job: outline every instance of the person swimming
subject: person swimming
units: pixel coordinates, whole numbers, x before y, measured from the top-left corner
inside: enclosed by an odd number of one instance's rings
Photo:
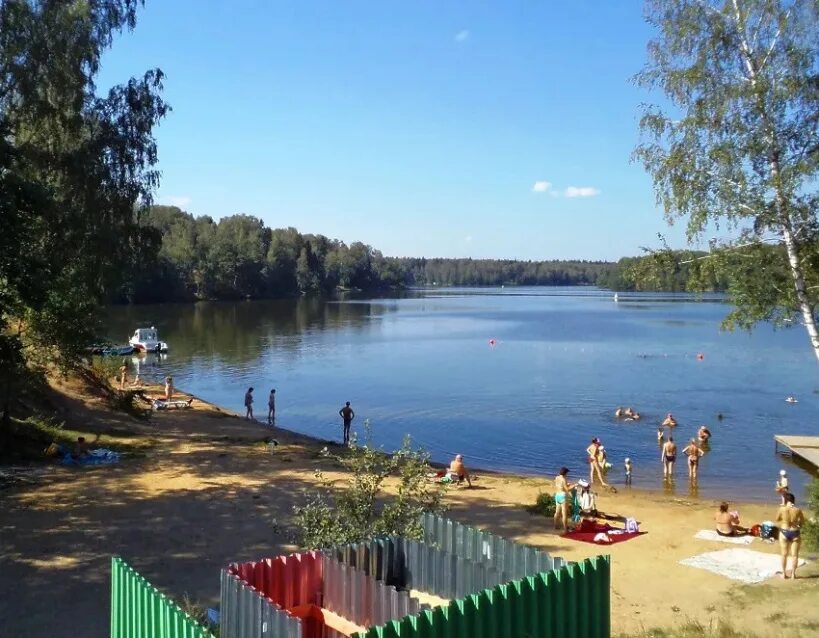
[[[698,438],[700,442],[706,442],[711,438],[711,433],[709,429],[703,424],[698,431]]]
[[[674,427],[677,425],[677,421],[673,415],[673,414],[669,412],[662,423],[662,427]]]
[[[784,400],[788,403],[792,403],[793,404],[798,403],[797,399],[792,395],[790,395]]]

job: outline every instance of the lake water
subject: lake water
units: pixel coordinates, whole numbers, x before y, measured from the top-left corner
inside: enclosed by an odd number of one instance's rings
[[[120,342],[136,328],[155,325],[171,349],[167,357],[132,358],[145,378],[173,375],[178,386],[215,403],[243,412],[243,392],[254,385],[256,416],[266,418],[268,389],[277,388],[277,424],[326,439],[341,439],[339,408],[349,399],[356,413],[355,431],[369,418],[376,443],[395,448],[407,432],[441,462],[460,451],[470,466],[551,475],[566,464],[576,479],[587,474],[584,450],[593,436],[601,437],[614,466],[608,477],[616,485],[623,485],[622,462],[627,455],[634,461],[634,486],[669,490],[679,495],[776,500],[772,490],[780,468],[787,468],[798,498],[810,474],[774,452],[773,434],[817,434],[819,370],[801,326],[779,331],[761,325],[753,334],[720,332],[719,323],[730,308],[719,300],[701,301],[682,295],[625,295],[615,304],[609,292],[586,288],[429,289],[391,298],[322,301],[313,299],[118,307],[109,310],[110,339]],[[674,436],[681,449],[702,423],[713,431],[711,449],[701,463],[698,491],[689,487],[685,463],[678,463],[675,485],[663,486],[655,428],[669,410],[680,420]],[[613,419],[617,405],[632,405],[644,415],[642,421],[627,423]],[[793,393],[800,402],[792,406],[783,400]]]

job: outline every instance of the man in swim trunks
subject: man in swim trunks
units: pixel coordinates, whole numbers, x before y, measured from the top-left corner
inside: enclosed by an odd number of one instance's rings
[[[468,487],[472,487],[469,473],[463,461],[463,457],[461,454],[457,454],[451,463],[449,468],[448,473],[456,477],[458,483],[462,483],[465,479],[467,481]]]
[[[782,579],[788,579],[787,565],[788,557],[792,557],[793,561],[790,578],[795,579],[799,560],[799,550],[801,543],[801,528],[804,524],[805,518],[801,509],[795,506],[795,496],[789,492],[784,495],[785,504],[779,508],[775,521],[779,529],[779,538],[782,561]]]
[[[597,438],[593,438],[591,444],[587,449],[588,462],[590,467],[590,484],[593,484],[595,472],[597,474],[601,484],[604,486],[608,487],[608,485],[604,480],[602,472],[602,467],[601,458],[604,458],[604,452],[601,452],[601,441]]]
[[[661,459],[663,466],[664,478],[669,479],[673,477],[673,472],[674,464],[676,460],[677,446],[672,436],[669,436],[668,441],[665,442],[662,448]]]
[[[349,400],[339,411],[339,415],[343,418],[343,442],[345,445],[349,443],[350,437],[350,431],[351,423],[355,416],[354,412],[350,406]]]
[[[698,463],[700,459],[704,454],[703,450],[697,445],[696,440],[692,438],[689,443],[684,449],[683,452],[688,458],[688,463],[689,479],[695,481],[697,480]]]
[[[561,521],[564,531],[568,531],[569,511],[569,504],[571,491],[575,486],[568,483],[566,477],[569,472],[568,468],[562,467],[554,482],[555,494],[554,498],[555,504],[554,525],[557,530],[558,524]]]

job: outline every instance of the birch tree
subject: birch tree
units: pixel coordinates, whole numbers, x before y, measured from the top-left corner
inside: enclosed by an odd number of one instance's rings
[[[657,199],[670,224],[680,217],[686,220],[689,241],[700,238],[709,227],[728,228],[735,241],[711,244],[716,259],[702,267],[728,271],[735,310],[730,323],[747,327],[761,320],[791,321],[796,313],[806,330],[815,355],[819,360],[819,334],[816,323],[816,308],[819,301],[817,194],[819,163],[819,0],[646,0],[646,19],[658,32],[648,47],[648,65],[636,78],[640,86],[661,91],[667,99],[666,107],[645,106],[640,123],[643,138],[634,155],[653,177]]]

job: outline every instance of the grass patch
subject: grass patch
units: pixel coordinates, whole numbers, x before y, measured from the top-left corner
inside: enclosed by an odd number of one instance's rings
[[[694,620],[689,620],[679,626],[671,628],[654,628],[645,630],[637,633],[621,634],[616,638],[758,638],[756,634],[734,628],[728,621],[720,620],[704,624]]]

